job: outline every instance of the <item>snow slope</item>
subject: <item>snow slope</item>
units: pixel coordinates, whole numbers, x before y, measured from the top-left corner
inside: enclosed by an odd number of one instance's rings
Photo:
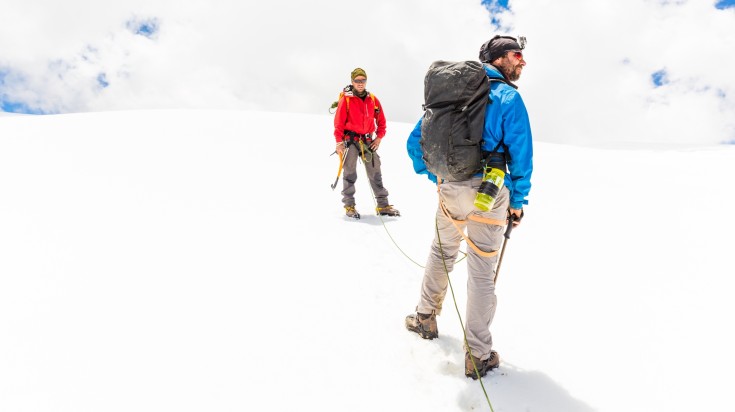
[[[450,295],[439,321],[440,339],[427,342],[404,330],[403,319],[417,304],[422,269],[434,230],[435,186],[413,173],[404,144],[413,124],[391,123],[381,150],[385,183],[402,217],[382,220],[373,214],[374,205],[364,172],[357,182],[360,221],[345,221],[338,191],[329,189],[337,173],[330,116],[240,111],[133,111],[41,116],[11,116],[0,118],[0,410],[5,411],[352,411],[465,411],[490,409],[478,382],[463,377],[462,333]],[[732,255],[735,197],[730,183],[735,146],[625,150],[585,148],[536,142],[533,185],[523,225],[512,232],[498,281],[499,306],[492,331],[503,365],[483,380],[495,411],[585,412],[727,410],[735,339],[726,324],[735,309]],[[462,261],[450,278],[463,317],[466,266]]]

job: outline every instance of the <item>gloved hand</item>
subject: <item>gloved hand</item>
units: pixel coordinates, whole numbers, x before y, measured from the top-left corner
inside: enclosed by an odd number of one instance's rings
[[[509,208],[508,213],[509,215],[509,219],[511,216],[515,217],[511,220],[513,224],[513,228],[519,226],[524,215],[524,212],[522,208],[521,209],[517,209]]]

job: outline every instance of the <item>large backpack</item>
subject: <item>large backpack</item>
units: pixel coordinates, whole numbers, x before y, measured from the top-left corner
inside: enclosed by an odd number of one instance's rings
[[[482,171],[484,160],[488,153],[482,151],[484,122],[486,107],[489,102],[490,80],[486,74],[482,63],[474,61],[451,62],[447,61],[434,61],[426,73],[424,83],[425,111],[422,119],[420,144],[423,152],[423,158],[429,172],[443,179],[454,181],[466,180]]]

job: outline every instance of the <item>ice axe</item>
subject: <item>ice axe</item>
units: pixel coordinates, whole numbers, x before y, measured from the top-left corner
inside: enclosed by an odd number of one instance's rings
[[[505,240],[504,240],[503,244],[496,269],[494,280],[496,284],[504,253],[507,243],[516,220],[521,220],[514,214],[509,214],[509,222],[505,231],[504,236]],[[521,212],[521,217],[523,216],[523,212]]]
[[[331,186],[332,190],[334,190],[337,184],[343,168],[343,163],[345,157],[346,157],[348,150],[349,152],[349,148],[348,146],[344,152],[345,153],[338,153],[340,158],[338,172],[337,176],[334,182]],[[331,154],[337,153],[336,151]]]

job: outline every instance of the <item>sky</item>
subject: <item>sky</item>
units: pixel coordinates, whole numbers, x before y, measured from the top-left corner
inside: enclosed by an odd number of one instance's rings
[[[380,152],[389,200],[403,216],[378,219],[363,168],[358,171],[356,206],[364,217],[358,221],[345,219],[339,191],[330,189],[338,167],[329,135],[333,118],[327,114],[282,113],[242,110],[139,110],[39,116],[0,116],[0,410],[5,412],[150,411],[442,411],[553,412],[677,412],[726,410],[730,401],[735,339],[728,324],[734,310],[732,249],[735,197],[730,184],[735,145],[616,149],[536,142],[532,187],[523,223],[510,234],[498,280],[498,305],[492,332],[502,366],[482,380],[490,405],[479,382],[464,377],[460,315],[464,317],[466,262],[459,262],[451,276],[459,316],[449,295],[438,321],[440,338],[428,342],[404,329],[404,319],[417,305],[422,272],[434,231],[436,188],[426,177],[414,174],[404,143],[414,124],[390,121]],[[273,124],[297,124],[311,144],[300,144]],[[280,147],[263,135],[292,141]]]
[[[580,0],[550,1],[528,0],[459,0],[455,1],[423,0],[361,2],[336,0],[306,2],[129,0],[125,2],[72,0],[61,3],[49,0],[0,0],[0,108],[5,111],[29,113],[70,113],[121,110],[194,108],[238,110],[243,109],[318,114],[326,113],[356,66],[365,68],[369,77],[368,89],[382,101],[388,120],[415,123],[422,114],[424,72],[434,60],[476,60],[480,45],[495,34],[525,35],[529,42],[525,53],[527,64],[520,87],[535,122],[537,139],[548,142],[616,148],[733,143],[735,139],[735,55],[724,51],[735,49],[735,9],[731,0]]]

